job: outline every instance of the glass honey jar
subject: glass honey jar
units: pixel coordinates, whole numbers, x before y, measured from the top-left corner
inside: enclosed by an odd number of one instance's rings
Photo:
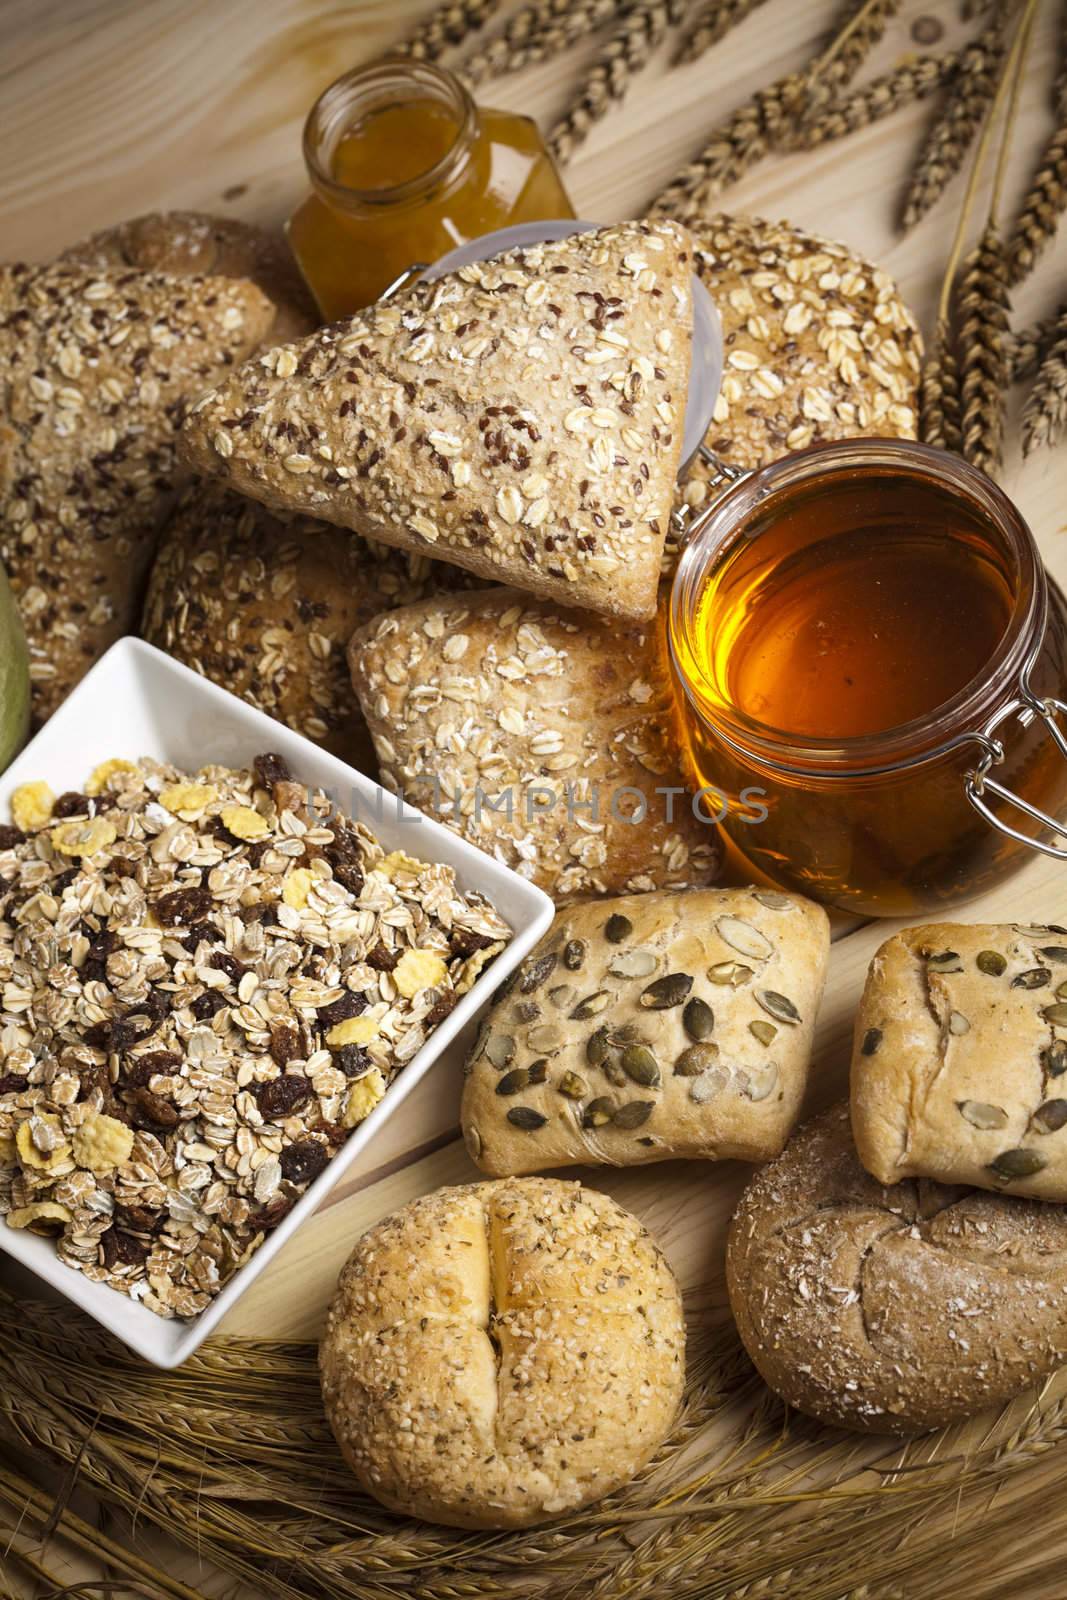
[[[325,318],[333,320],[369,304],[413,264],[429,264],[469,240],[516,223],[574,217],[574,211],[533,119],[476,105],[458,78],[428,63],[396,59],[352,71],[329,85],[312,108],[304,128],[303,150],[313,192],[288,221],[290,246]]]
[[[813,447],[740,479],[695,523],[676,575],[669,614],[669,645],[689,775],[747,867],[831,905],[862,916],[908,916],[938,911],[990,889],[1024,861],[1031,846],[1067,860],[1063,834],[1055,825],[1067,797],[1067,602],[1047,575],[1021,514],[989,478],[953,455],[903,441],[866,439]]]

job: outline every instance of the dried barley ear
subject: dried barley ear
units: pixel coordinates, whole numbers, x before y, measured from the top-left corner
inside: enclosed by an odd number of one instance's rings
[[[922,55],[906,60],[896,68],[871,80],[849,95],[832,101],[825,109],[804,118],[796,128],[787,131],[782,142],[783,148],[810,150],[880,121],[908,105],[923,99],[943,86],[957,70],[959,59],[958,53],[949,52],[938,56]]]
[[[433,62],[452,49],[457,48],[483,27],[499,7],[501,0],[446,0],[423,20],[412,34],[392,48],[392,54]]]
[[[1028,455],[1037,448],[1054,445],[1060,441],[1067,426],[1067,307],[1063,307],[1056,320],[1051,337],[1040,361],[1035,382],[1023,413],[1022,425],[1024,454]]]
[[[634,77],[646,66],[671,25],[679,21],[685,9],[685,0],[641,0],[627,10],[589,72],[576,98],[549,135],[548,146],[560,165],[566,164],[594,125],[604,117],[613,105],[623,100]]]
[[[948,95],[926,138],[910,179],[902,206],[901,225],[906,230],[912,228],[937,202],[951,179],[961,168],[975,136],[995,97],[1006,56],[1003,5],[998,5],[994,18],[977,39],[970,42],[962,52],[957,70],[949,85]]]
[[[1011,379],[1008,273],[1005,248],[992,218],[988,223],[977,246],[966,258],[957,284],[955,309],[958,334],[962,451],[968,461],[993,475],[1003,460],[1004,398]]]
[[[923,365],[920,394],[920,434],[924,444],[959,453],[962,445],[961,402],[959,370],[948,323],[940,318]]]
[[[460,66],[459,74],[471,87],[488,79],[509,74],[560,55],[574,43],[595,33],[609,23],[617,21],[632,7],[633,0],[532,0],[511,16],[504,30],[468,57]]]
[[[673,59],[676,64],[684,64],[697,60],[766,0],[702,0],[689,24]]]
[[[1046,144],[1015,222],[1007,245],[1009,280],[1012,285],[1020,283],[1033,268],[1038,258],[1052,241],[1060,220],[1067,208],[1067,60],[1058,78],[1054,95],[1055,128]],[[1064,47],[1067,52],[1067,13],[1063,23],[1065,36]]]
[[[1059,312],[1040,320],[1039,322],[1012,335],[1009,351],[1012,367],[1012,379],[1015,384],[1035,377],[1044,358],[1062,323],[1067,321],[1067,303]]]

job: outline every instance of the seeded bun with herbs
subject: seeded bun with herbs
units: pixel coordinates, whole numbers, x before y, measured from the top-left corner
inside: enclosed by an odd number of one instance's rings
[[[780,1152],[800,1110],[829,950],[829,924],[825,911],[802,898],[757,888],[640,895],[577,906],[561,914],[487,1017],[466,1068],[461,1117],[468,1152],[484,1172],[496,1177],[579,1163],[627,1165],[677,1158],[765,1160]]]
[[[668,1263],[643,1225],[606,1195],[560,1180],[524,1179],[439,1190],[406,1205],[362,1236],[343,1271],[319,1351],[325,1410],[343,1454],[363,1488],[392,1510],[457,1527],[485,1528],[528,1527],[578,1509],[629,1482],[659,1448],[675,1420],[683,1388],[685,1340],[680,1293]]]
[[[873,958],[857,1017],[851,1083],[853,1128],[860,1159],[882,1183],[917,1175],[1050,1201],[1067,1202],[1067,932],[1056,926],[945,924],[909,928],[886,942]]]
[[[308,513],[396,547],[416,551],[569,605],[636,620],[652,618],[683,439],[692,328],[690,241],[674,222],[633,222],[502,253],[324,328],[303,343],[260,355],[201,400],[184,424],[186,458],[202,476],[217,476],[271,508]]]
[[[726,1267],[730,1303],[744,1346],[766,1383],[791,1405],[827,1423],[867,1433],[913,1434],[948,1425],[1021,1394],[1067,1360],[1067,1210],[911,1178],[886,1188],[863,1169],[852,1142],[846,1102],[801,1127],[779,1158],[756,1173],[742,1194],[729,1231]]]

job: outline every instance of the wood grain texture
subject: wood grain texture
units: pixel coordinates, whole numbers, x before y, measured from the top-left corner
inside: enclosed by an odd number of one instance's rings
[[[265,222],[282,220],[305,189],[298,134],[311,99],[338,73],[380,53],[430,7],[423,0],[98,0],[6,0],[0,8],[0,123],[5,133],[5,160],[0,169],[0,238],[6,258],[45,258],[81,235],[142,210],[184,205]],[[635,214],[701,144],[704,133],[761,84],[803,63],[838,8],[832,0],[769,0],[701,60],[666,76],[669,46],[635,82],[625,103],[596,126],[565,176],[579,214],[606,220]],[[223,1331],[246,1336],[313,1337],[350,1244],[366,1226],[417,1192],[476,1176],[456,1136],[460,1052],[426,1078],[366,1158],[241,1301]],[[781,217],[849,242],[890,269],[928,330],[961,186],[903,241],[893,231],[902,185],[932,107],[917,104],[890,120],[809,153],[770,159],[723,200],[728,208]],[[590,1177],[640,1214],[661,1239],[687,1290],[720,1283],[724,1229],[746,1170],[735,1165],[675,1164]],[[819,1025],[811,1104],[824,1104],[844,1087],[852,1014],[870,955],[891,929],[884,924],[849,933],[833,949],[828,993]],[[1051,572],[1067,585],[1067,453],[1039,452],[1022,466],[1014,418],[1003,482],[1029,518]],[[1054,70],[1059,9],[1048,2],[1037,25],[1007,188],[1009,204],[1017,200],[1048,129],[1048,86]],[[1067,1517],[1049,1501],[1038,1551],[1027,1542],[1025,1517],[980,1594],[1035,1600],[1055,1592],[1051,1552],[1067,1552]],[[1013,883],[962,910],[965,920],[1067,921],[1066,869],[1037,857]],[[480,88],[482,100],[535,114],[546,129],[558,119],[594,47],[581,46],[564,58]],[[909,27],[918,16],[935,14],[945,27],[938,49],[954,47],[965,34],[956,0],[907,0],[868,70],[885,71],[911,46]],[[1026,325],[1056,307],[1067,253],[1065,233],[1016,296],[1015,321]],[[954,1600],[932,1575],[927,1600]],[[192,1563],[188,1582],[214,1588]],[[1055,1482],[1047,1462],[1032,1469]],[[1010,1491],[1025,1502],[1021,1479]]]

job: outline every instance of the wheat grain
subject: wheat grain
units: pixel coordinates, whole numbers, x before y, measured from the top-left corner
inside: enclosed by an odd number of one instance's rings
[[[623,99],[634,76],[646,65],[672,22],[678,20],[684,8],[683,0],[641,0],[622,19],[587,76],[576,98],[561,121],[553,128],[548,141],[549,147],[560,164],[566,164],[596,122],[603,118],[612,105]]]
[[[958,63],[958,54],[950,52],[938,56],[922,55],[906,60],[893,70],[875,78],[846,97],[835,100],[813,117],[805,117],[794,131],[786,134],[784,142],[787,148],[810,150],[877,122],[936,91],[951,77]]]
[[[1002,461],[1005,394],[1010,382],[1009,345],[1009,306],[1006,259],[1003,244],[994,222],[989,221],[976,248],[966,258],[959,280],[957,304],[962,451],[967,460],[993,475]]]
[[[1061,439],[1067,426],[1067,307],[1059,317],[1041,357],[1034,384],[1025,406],[1022,421],[1023,450],[1026,456],[1039,447],[1055,444]]]
[[[409,56],[418,60],[434,61],[451,49],[457,47],[482,28],[498,8],[502,0],[444,0],[419,26],[410,36],[394,47],[394,54]]]
[[[463,62],[459,70],[465,81],[473,86],[491,77],[502,76],[557,56],[578,40],[594,33],[613,20],[620,20],[633,6],[633,0],[534,0],[513,15],[502,34],[492,39]]]
[[[1067,303],[1059,312],[1042,319],[1037,323],[1012,335],[1009,346],[1009,353],[1012,364],[1012,381],[1018,383],[1035,376],[1049,345],[1063,322],[1067,325]]]
[[[696,61],[766,0],[702,0],[684,35],[674,58],[678,64]]]
[[[998,9],[996,16],[979,37],[965,46],[945,104],[925,140],[908,185],[902,206],[901,223],[906,230],[914,226],[940,198],[950,180],[962,166],[975,135],[994,99],[1005,57],[1005,42],[1002,12]]]
[[[1007,244],[1009,279],[1013,286],[1020,283],[1029,273],[1051,242],[1067,206],[1067,6],[1062,21],[1064,61],[1057,80],[1053,98],[1056,125],[1045,146],[1016,219]]]
[[[947,450],[959,452],[962,444],[960,376],[947,322],[939,320],[922,369],[920,411],[921,421],[920,431],[923,442]]]

